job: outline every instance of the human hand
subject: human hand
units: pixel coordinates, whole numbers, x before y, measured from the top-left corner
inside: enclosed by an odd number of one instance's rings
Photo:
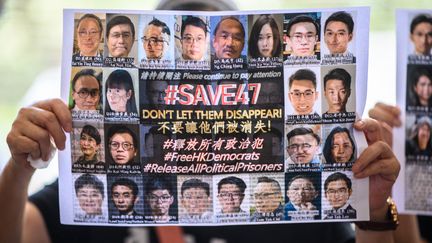
[[[400,170],[400,165],[389,144],[384,141],[383,129],[378,121],[371,119],[367,119],[355,122],[353,128],[363,131],[369,146],[362,152],[352,168],[355,178],[370,178],[369,194],[369,198],[371,214],[371,220],[376,221],[380,221],[385,220],[387,209],[386,200],[391,194],[392,187],[396,180]]]
[[[61,99],[53,99],[49,100],[41,101],[29,107],[21,108],[17,116],[7,137],[7,142],[12,156],[12,160],[18,165],[28,169],[32,169],[27,161],[28,154],[34,159],[42,158],[46,162],[49,158],[51,143],[50,139],[52,138],[57,148],[61,150],[65,149],[65,143],[66,139],[64,131],[69,132],[72,130],[72,123],[71,114],[66,105]]]
[[[400,114],[401,112],[399,108],[395,106],[389,105],[379,102],[378,101],[373,108],[369,110],[369,116],[372,118],[377,120],[381,124],[382,128],[382,132],[384,141],[390,145],[391,147],[392,145],[392,141],[393,137],[392,128],[401,126],[402,123],[400,118]]]

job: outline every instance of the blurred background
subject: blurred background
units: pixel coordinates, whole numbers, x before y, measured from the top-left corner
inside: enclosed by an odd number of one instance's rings
[[[60,83],[60,68],[62,44],[62,14],[64,8],[88,8],[152,10],[157,4],[158,0],[130,0],[126,1],[104,0],[60,0],[56,1],[46,0],[7,0],[0,18],[0,47],[0,159],[0,171],[10,156],[6,142],[6,137],[19,107],[30,104],[35,99],[57,96],[57,94],[47,94],[42,90],[29,92],[37,96],[26,95],[35,79],[48,80],[57,78]],[[365,0],[310,0],[306,1],[282,0],[253,0],[241,1],[236,1],[240,10],[264,10],[287,9],[348,7],[357,6],[371,6],[371,26],[370,40],[368,97],[366,105],[367,110],[378,100],[393,104],[395,104],[396,82],[395,12],[396,8],[409,8],[420,9],[431,8],[430,0],[383,0],[379,1]],[[57,166],[54,162],[48,169],[37,172],[45,176],[34,176],[48,180],[57,176]],[[41,186],[42,182],[33,182],[30,192]],[[54,85],[51,80],[45,85]]]

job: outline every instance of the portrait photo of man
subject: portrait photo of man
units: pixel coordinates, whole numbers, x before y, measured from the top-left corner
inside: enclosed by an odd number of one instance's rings
[[[131,19],[127,16],[121,15],[115,15],[113,16],[107,16],[106,39],[106,47],[108,51],[108,57],[129,57],[136,56],[136,50],[131,53],[135,40],[135,26]]]
[[[353,40],[354,36],[354,24],[353,17],[348,13],[344,11],[340,11],[332,13],[326,20],[323,31],[324,33],[324,40],[329,53],[332,56],[354,56],[349,50],[349,43]]]
[[[135,130],[139,129],[135,126],[131,127],[124,125],[113,125],[107,128],[107,154],[107,162],[113,165],[139,165],[139,161],[138,150],[139,146],[137,136],[138,132]]]
[[[200,179],[195,178],[185,179],[181,185],[180,206],[180,210],[179,221],[186,223],[209,223],[213,221],[212,204],[211,194],[210,189],[210,184]]]
[[[259,163],[266,164],[276,164],[283,163],[283,157],[285,150],[284,144],[283,139],[284,141],[284,136],[281,130],[283,129],[281,124],[274,123],[270,130],[265,132],[258,132],[253,135],[253,140],[257,142],[262,142],[262,149],[254,150],[258,153],[260,153],[259,159]]]
[[[167,175],[152,175],[147,177],[144,187],[145,193],[145,222],[164,223],[177,221],[177,214],[176,193],[173,184],[176,180],[175,177]]]
[[[159,160],[159,162],[163,162],[164,151],[163,146],[164,142],[171,138],[172,134],[167,131],[165,134],[161,131],[160,131],[158,126],[145,126],[143,125],[140,130],[141,130],[141,142],[144,146],[141,146],[141,157],[145,160],[152,158],[155,160]]]
[[[189,16],[176,16],[181,20],[180,39],[181,48],[178,52],[178,56],[175,61],[193,60],[191,61],[204,61],[209,60],[209,32],[207,24],[208,22],[208,17],[200,17],[188,15]]]
[[[310,15],[300,14],[302,15],[297,15],[289,19],[286,28],[287,38],[285,38],[287,46],[289,47],[290,56],[295,57],[305,57],[312,56],[316,55],[319,51],[316,47],[319,40],[319,28],[318,21]]]
[[[168,81],[158,80],[153,80],[151,81],[149,80],[145,82],[145,85],[140,85],[140,94],[146,94],[141,96],[141,101],[140,101],[143,106],[142,108],[149,109],[155,109],[160,110],[165,108],[166,106],[165,98],[166,94],[165,91],[168,87]]]
[[[336,68],[328,71],[325,75],[323,79],[324,97],[326,102],[322,102],[323,104],[323,111],[326,110],[323,114],[338,113],[343,113],[347,112],[347,104],[349,99],[351,95],[351,88],[352,78],[350,73],[346,69],[340,68]],[[349,107],[353,108],[354,105],[351,102]],[[354,109],[351,110],[354,111]]]
[[[100,69],[90,69],[86,68],[84,69],[73,69],[73,71],[76,71],[71,81],[71,86],[70,107],[73,112],[88,111],[96,111],[100,112],[102,108],[101,105],[101,96],[102,88],[101,83],[102,73]]]
[[[100,44],[103,44],[102,38],[103,36],[103,27],[102,20],[95,14],[88,13],[83,15],[76,20],[75,36],[76,38],[76,50],[73,55],[73,60],[75,60],[79,57],[85,56],[88,57],[97,57],[102,58],[102,51],[104,50],[99,48]]]
[[[212,48],[213,46],[213,59],[222,59],[233,58],[231,59],[241,58],[245,59],[246,57],[244,53],[242,53],[245,46],[245,36],[246,32],[242,22],[237,17],[233,16],[223,16],[220,20],[215,27],[213,31]]]
[[[241,208],[242,203],[245,196],[246,184],[243,179],[235,176],[229,176],[220,180],[217,184],[217,196],[220,208],[221,208],[219,213],[223,214],[244,213],[247,212]]]
[[[422,14],[415,16],[411,22],[410,27],[410,39],[413,44],[414,48],[413,54],[422,56],[423,55],[431,55],[432,41],[432,16],[427,14]]]
[[[310,115],[319,116],[318,107],[320,102],[317,102],[319,97],[319,92],[317,88],[317,79],[316,75],[314,71],[310,69],[297,69],[294,73],[290,75],[286,83],[288,83],[288,89],[287,100],[291,106],[287,105],[286,112],[287,115]]]
[[[141,220],[143,219],[143,215],[137,212],[135,206],[139,203],[140,199],[139,194],[139,189],[137,183],[133,180],[129,178],[123,177],[119,177],[121,178],[116,178],[112,184],[110,189],[111,199],[113,203],[116,210],[111,216],[111,218],[117,218],[112,216],[121,216],[116,219],[122,219]]]
[[[319,152],[320,148],[320,136],[314,132],[315,131],[308,127],[298,127],[289,131],[286,136],[287,138],[287,150],[289,158],[287,164],[294,164],[298,165],[307,164],[313,164],[317,165],[320,164]]]
[[[282,203],[283,201],[283,195],[280,183],[276,180],[270,177],[265,176],[257,177],[257,183],[253,190],[252,199],[253,197],[253,207],[255,207],[255,211],[251,214],[251,222],[272,221],[278,221],[283,219],[284,208]]]
[[[324,189],[325,197],[329,204],[327,209],[324,210],[324,219],[356,219],[356,210],[350,205],[349,200],[353,192],[351,179],[345,174],[340,172],[337,172],[332,174],[327,177],[324,183]]]
[[[171,31],[167,24],[162,20],[154,16],[148,23],[144,23],[143,34],[141,38],[142,44],[143,49],[145,53],[144,59],[151,60],[158,60],[165,59],[166,55],[169,50],[171,39]]]
[[[256,104],[259,105],[266,105],[264,104],[270,105],[273,107],[279,104],[283,104],[284,97],[283,90],[283,83],[279,81],[267,80],[262,80],[262,82],[260,82],[261,86],[258,98]],[[250,96],[251,98],[251,93]]]
[[[103,180],[92,174],[87,173],[78,175],[74,183],[75,195],[77,199],[78,203],[78,207],[75,212],[75,220],[81,222],[102,222],[106,221],[106,212],[104,203],[105,193]]]
[[[319,185],[315,184],[319,181],[312,175],[298,174],[291,178],[287,178],[288,180],[286,184],[286,194],[288,201],[285,205],[284,210],[284,220],[308,220],[319,219],[320,214],[318,205],[317,204],[317,200],[319,196]]]

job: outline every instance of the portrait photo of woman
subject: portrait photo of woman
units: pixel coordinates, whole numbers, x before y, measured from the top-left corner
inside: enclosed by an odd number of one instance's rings
[[[253,25],[250,33],[248,46],[249,50],[249,55],[251,58],[266,57],[279,57],[282,55],[281,48],[281,36],[279,28],[275,19],[272,15],[264,14],[259,16]]]
[[[428,107],[432,107],[432,74],[431,70],[425,67],[420,66],[408,66],[408,84],[409,86],[407,90],[408,94],[407,95],[407,105],[417,107],[423,107],[427,109]]]
[[[137,108],[135,98],[135,93],[133,81],[131,74],[127,71],[122,69],[118,69],[110,73],[106,81],[105,88],[105,93],[106,97],[105,104],[105,113],[117,112],[137,113]]]

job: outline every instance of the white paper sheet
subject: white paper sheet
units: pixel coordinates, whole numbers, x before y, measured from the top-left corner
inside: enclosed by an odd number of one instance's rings
[[[418,25],[413,25],[413,33],[410,29],[413,22],[417,18],[422,22],[426,22],[418,17],[423,14],[430,24],[431,18],[432,10],[401,10],[397,10],[397,103],[401,110],[401,115],[403,123],[401,127],[395,130],[394,143],[394,151],[401,163],[401,170],[393,192],[396,201],[400,212],[432,215],[432,191],[430,185],[432,178],[432,169],[431,165],[432,159],[432,144],[430,134],[432,114],[432,82],[432,58],[430,50],[432,43],[432,25],[423,23],[424,26]],[[421,139],[416,134],[423,134],[428,142],[424,149],[420,144]],[[427,124],[426,129],[419,133],[420,124]],[[425,97],[430,99],[425,103],[421,103],[419,97]],[[429,135],[427,135],[427,126],[429,126]],[[419,88],[423,84],[424,89]],[[423,53],[418,52],[423,50]]]
[[[69,102],[72,112],[74,129],[68,138],[68,148],[59,154],[61,223],[66,224],[123,226],[128,225],[153,225],[157,224],[194,225],[247,224],[352,221],[369,219],[368,179],[358,180],[353,178],[351,166],[364,147],[364,137],[353,131],[352,124],[357,117],[361,117],[366,102],[369,25],[369,8],[360,8],[224,12],[188,12],[69,9],[64,11],[64,35],[62,77],[62,97]],[[342,45],[341,54],[331,55],[331,50],[341,50],[326,44],[324,26],[328,17],[339,11],[344,11],[354,22],[353,33],[328,32],[332,38],[345,35],[346,43]],[[330,88],[324,91],[324,77],[333,72],[350,77],[352,83],[341,91],[341,76],[330,76],[328,84],[336,98],[330,101]],[[264,25],[256,34],[251,34],[253,27],[261,15],[269,15],[276,24],[271,32],[271,24]],[[204,23],[208,32],[204,39],[199,36],[205,29],[186,24],[182,34],[181,25],[191,20],[187,16],[198,18]],[[319,31],[314,32],[314,24],[303,19],[300,23],[291,25],[294,30],[287,33],[287,26],[301,15],[316,22]],[[336,139],[327,139],[333,129],[346,129],[338,133],[344,142],[338,146]],[[281,52],[272,52],[269,58],[253,58],[254,46],[259,56],[276,49],[278,39]],[[167,26],[154,22],[150,23],[165,35],[149,31],[149,23],[156,18]],[[309,57],[299,57],[307,46],[315,41]],[[88,23],[78,25],[78,20],[85,14]],[[85,52],[96,48],[93,57],[85,57]],[[166,52],[157,55],[155,47],[163,48]],[[74,75],[86,73],[73,84]],[[326,184],[326,179],[331,175],[338,178]],[[98,28],[96,17],[101,20],[103,31]],[[311,73],[317,80],[314,88],[310,77]],[[127,53],[121,58],[112,57],[122,52]],[[258,36],[256,46],[250,39]],[[131,30],[130,23],[135,27],[135,37]],[[345,157],[334,152],[339,148]],[[96,77],[102,75],[99,86]],[[338,41],[329,39],[328,43],[333,44]],[[112,26],[110,33],[106,33],[108,26]],[[292,131],[305,133],[298,136]],[[290,88],[290,76],[294,80]]]

